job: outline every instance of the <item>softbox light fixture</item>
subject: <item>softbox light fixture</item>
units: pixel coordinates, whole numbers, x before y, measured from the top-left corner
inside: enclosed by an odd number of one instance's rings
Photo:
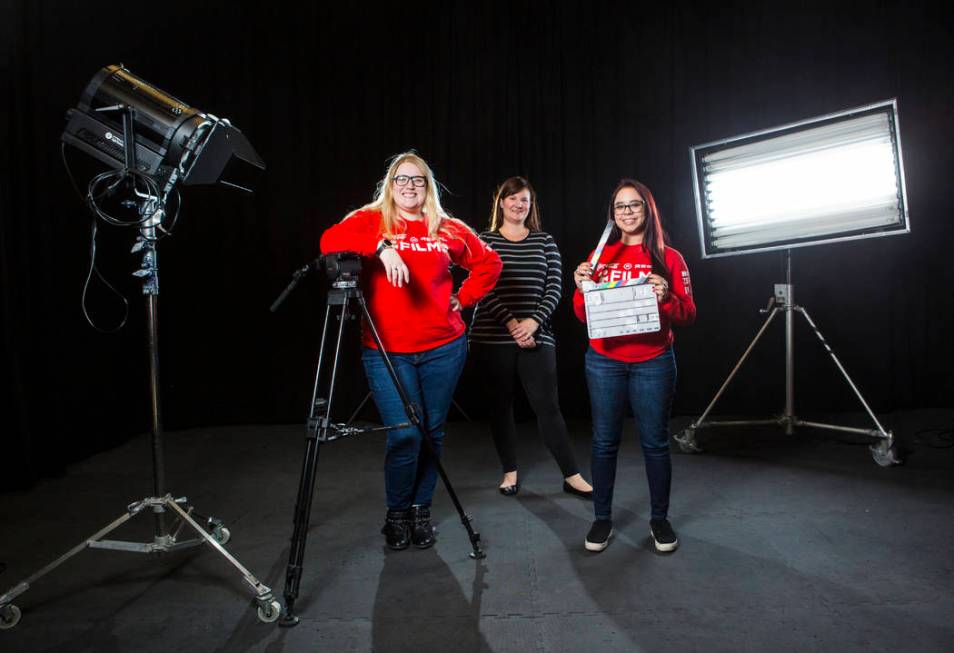
[[[83,91],[78,106],[67,112],[68,124],[62,136],[63,142],[84,152],[110,167],[118,169],[125,165],[124,112],[117,107],[131,107],[135,146],[133,151],[136,170],[154,179],[161,187],[171,180],[186,185],[222,185],[251,192],[265,164],[242,133],[229,122],[191,107],[136,76],[120,65],[110,65],[99,71]]]
[[[889,100],[697,146],[690,147],[696,207],[703,259],[905,233],[910,232],[896,100]]]

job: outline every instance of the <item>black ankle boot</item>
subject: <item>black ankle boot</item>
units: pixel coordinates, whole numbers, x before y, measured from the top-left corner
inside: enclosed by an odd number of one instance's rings
[[[386,521],[380,532],[385,536],[387,547],[393,550],[400,550],[405,549],[409,546],[410,540],[410,528],[411,510],[394,510],[388,509],[386,517]]]
[[[411,539],[415,547],[423,549],[431,547],[436,541],[435,530],[430,521],[430,511],[429,507],[416,505],[412,507],[412,515],[413,521],[412,526]]]

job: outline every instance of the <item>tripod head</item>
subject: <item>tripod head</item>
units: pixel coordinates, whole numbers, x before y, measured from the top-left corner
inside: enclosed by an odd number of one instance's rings
[[[335,287],[346,286],[355,286],[359,279],[361,268],[361,256],[353,252],[340,252],[323,255],[320,260],[328,278]]]
[[[293,273],[292,280],[281,294],[271,306],[270,311],[275,313],[301,279],[314,269],[323,268],[334,289],[339,290],[345,290],[354,295],[359,295],[358,284],[361,268],[361,256],[353,252],[338,252],[324,255],[306,264]]]

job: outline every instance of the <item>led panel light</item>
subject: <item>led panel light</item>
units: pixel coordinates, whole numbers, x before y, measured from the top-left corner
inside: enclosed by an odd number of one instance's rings
[[[709,258],[910,232],[906,198],[896,99],[890,100],[690,148],[696,204],[703,258]]]

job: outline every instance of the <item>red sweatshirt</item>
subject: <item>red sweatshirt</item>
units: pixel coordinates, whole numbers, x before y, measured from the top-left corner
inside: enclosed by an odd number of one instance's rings
[[[671,276],[670,292],[666,302],[660,304],[660,330],[656,332],[589,340],[593,349],[610,358],[625,362],[642,362],[653,358],[664,352],[674,341],[671,325],[684,326],[692,323],[696,315],[696,307],[693,300],[688,269],[681,254],[674,249],[666,247],[663,258]],[[625,280],[646,276],[652,273],[650,254],[642,245],[625,245],[621,241],[606,246],[597,264],[594,280],[598,282]],[[577,289],[574,295],[574,310],[578,318],[585,323],[586,316],[582,292]]]
[[[459,312],[449,308],[453,285],[450,267],[453,262],[471,272],[456,294],[464,309],[473,305],[494,287],[502,267],[499,256],[481,241],[465,223],[455,219],[446,220],[452,235],[429,236],[425,221],[406,221],[405,233],[395,234],[390,240],[408,268],[410,281],[399,288],[389,284],[381,261],[374,254],[382,237],[380,212],[365,210],[358,212],[327,229],[322,235],[320,245],[322,253],[352,251],[364,257],[361,275],[361,284],[370,312],[386,350],[401,353],[412,353],[432,349],[452,341],[464,333],[466,328]],[[365,324],[362,330],[364,346],[377,348]]]

